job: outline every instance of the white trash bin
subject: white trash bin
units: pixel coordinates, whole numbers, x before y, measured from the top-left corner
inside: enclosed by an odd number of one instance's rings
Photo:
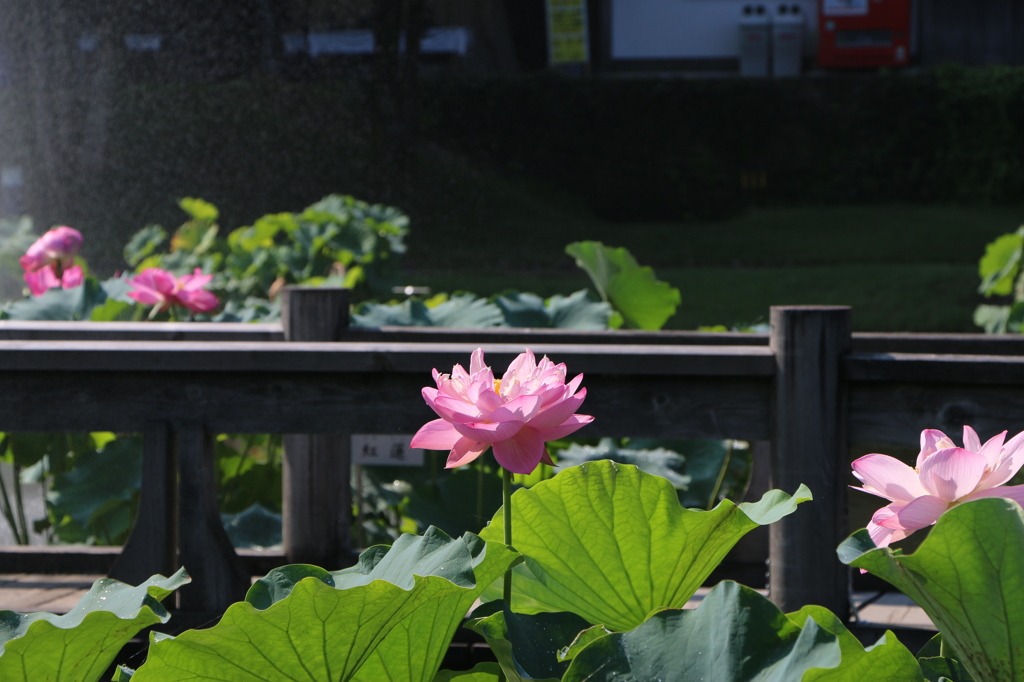
[[[744,4],[739,20],[740,62],[740,75],[746,77],[767,77],[769,73],[771,40],[771,17],[764,4]]]
[[[800,75],[802,69],[805,20],[799,4],[791,3],[782,3],[777,6],[775,15],[772,21],[771,32],[772,54],[772,75],[778,77],[794,77]]]

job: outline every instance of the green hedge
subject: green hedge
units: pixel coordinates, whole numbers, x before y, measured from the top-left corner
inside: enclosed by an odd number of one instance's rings
[[[603,217],[614,219],[670,219],[725,216],[751,204],[873,203],[895,201],[1019,201],[1024,184],[1024,69],[1004,68],[946,68],[925,75],[863,74],[781,80],[516,77],[488,78],[453,76],[423,80],[417,112],[419,139],[431,149],[456,151],[445,158],[471,168],[485,168],[580,197]],[[328,193],[342,191],[407,209],[418,234],[476,231],[488,206],[487,184],[459,190],[474,201],[453,199],[449,186],[463,179],[440,178],[437,163],[408,163],[400,173],[402,137],[394,135],[396,115],[386,90],[365,79],[327,82],[236,81],[210,84],[131,87],[120,92],[113,114],[105,167],[99,174],[78,174],[61,187],[42,187],[33,173],[33,136],[44,130],[31,124],[32,94],[0,89],[0,161],[26,163],[30,209],[41,226],[60,221],[89,230],[89,260],[102,269],[120,267],[118,253],[126,238],[148,222],[178,223],[177,198],[200,195],[220,206],[224,225],[233,228],[267,212],[296,210]],[[53,191],[72,197],[70,215],[50,215]],[[80,125],[85,113],[71,106],[68,126]],[[743,189],[743,174],[765,181]]]
[[[444,142],[471,154],[482,152],[516,170],[547,180],[581,195],[604,216],[615,219],[675,219],[688,214],[717,216],[749,203],[810,203],[960,200],[969,201],[1017,200],[1024,185],[1022,134],[1024,127],[1024,68],[974,69],[947,67],[926,75],[876,74],[778,80],[706,79],[567,79],[545,77],[437,83],[430,93],[433,114],[428,130]],[[764,178],[750,187],[750,173]]]

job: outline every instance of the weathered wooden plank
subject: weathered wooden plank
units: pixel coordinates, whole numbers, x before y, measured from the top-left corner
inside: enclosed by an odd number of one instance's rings
[[[453,343],[469,343],[479,345],[497,344],[548,345],[589,345],[604,344],[627,345],[696,345],[719,346],[768,346],[768,335],[736,332],[658,331],[625,330],[603,331],[587,331],[537,328],[508,328],[462,329],[406,327],[359,328],[350,326],[343,334],[340,340],[354,342]]]
[[[1024,430],[1024,386],[976,386],[935,383],[921,384],[886,382],[858,383],[850,384],[850,441],[854,444],[873,446],[899,445],[917,447],[921,430],[928,428],[940,429],[959,441],[962,426],[973,426],[984,439],[1004,430],[1009,430],[1011,435]]]
[[[476,344],[511,343],[575,344],[676,345],[767,345],[767,334],[753,334],[733,332],[659,331],[625,330],[592,331],[551,329],[507,328],[462,329],[407,327],[357,328],[348,327],[337,340],[359,342],[471,343]],[[83,340],[188,341],[282,341],[286,337],[282,325],[271,323],[260,324],[180,322],[153,323],[149,322],[102,322],[26,321],[2,320],[0,324],[0,340]]]
[[[333,570],[351,563],[349,555],[349,531],[352,521],[350,433],[343,432],[320,434],[292,434],[284,436],[283,501],[283,545],[289,563],[308,563]],[[283,290],[282,315],[286,338],[289,342],[336,341],[348,323],[349,305],[348,290],[340,289],[287,287]]]
[[[100,576],[84,574],[58,576],[34,574],[16,574],[0,576],[0,609],[26,613],[45,611],[53,613],[66,613],[72,609]]]
[[[121,549],[120,547],[65,546],[53,546],[0,546],[0,569],[4,573],[76,574],[86,574],[107,575]]]
[[[1024,386],[1024,356],[968,355],[946,355],[892,353],[852,354],[843,360],[847,381],[858,382],[881,381],[893,382],[956,383],[972,385],[1013,385]]]
[[[155,342],[61,341],[2,341],[0,345],[0,371],[31,370],[58,372],[88,369],[96,371],[133,372],[158,370],[168,372],[315,372],[398,372],[429,373],[432,368],[450,369],[456,363],[468,365],[470,354],[480,344],[321,343],[276,343]],[[573,372],[629,374],[678,374],[698,376],[771,376],[774,369],[770,350],[758,347],[583,345],[542,345],[532,349],[538,356],[546,354],[568,365]],[[518,344],[484,345],[488,361],[495,367],[506,365],[524,349]]]
[[[139,431],[151,420],[169,418],[198,421],[215,433],[411,433],[435,416],[423,402],[419,390],[431,382],[429,373],[341,373],[292,375],[262,371],[240,372],[65,372],[53,373],[0,371],[0,431],[81,431],[86,430]],[[597,418],[587,429],[588,436],[643,436],[673,438],[732,438],[760,440],[768,438],[770,379],[766,377],[641,376],[586,374],[583,384],[590,389],[584,410]]]
[[[218,342],[239,341],[283,341],[284,335],[281,326],[273,323],[243,324],[233,323],[179,322],[148,323],[144,322],[33,321],[2,320],[0,324],[0,340],[80,340],[103,341],[214,341]]]
[[[354,343],[424,343],[457,344],[569,345],[768,346],[768,335],[763,333],[628,330],[600,331],[512,328],[462,329],[403,327],[358,328],[348,327],[337,340]],[[183,322],[152,323],[146,322],[73,322],[0,320],[0,341],[16,340],[49,341],[155,341],[282,342],[285,337],[282,326],[274,323],[257,324]],[[952,333],[889,333],[859,332],[853,334],[853,353],[920,353],[986,355],[1024,355],[1024,335],[1012,334],[995,335]]]
[[[74,545],[53,545],[49,546],[0,546],[0,569],[4,573],[63,574],[80,573],[98,575],[108,575],[122,548],[117,546],[101,547]],[[264,575],[274,568],[286,564],[286,559],[282,551],[238,549],[236,553],[244,566],[246,574],[253,576]]]
[[[849,351],[851,315],[849,307],[800,306],[771,308],[771,347],[775,351],[776,367],[771,479],[772,486],[792,493],[802,482],[810,488],[816,500],[770,526],[769,584],[771,600],[785,612],[795,611],[807,604],[823,605],[845,621],[849,612],[846,568],[839,562],[834,550],[848,533],[845,466],[847,449],[845,384],[840,380],[839,359]]]
[[[1024,355],[1024,335],[1018,334],[989,335],[983,334],[926,333],[853,333],[852,353],[913,353],[936,354],[989,355]]]

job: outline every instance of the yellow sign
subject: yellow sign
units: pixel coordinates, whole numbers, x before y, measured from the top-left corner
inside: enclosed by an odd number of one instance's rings
[[[586,0],[547,0],[549,64],[558,64],[589,63],[589,46],[586,4]]]

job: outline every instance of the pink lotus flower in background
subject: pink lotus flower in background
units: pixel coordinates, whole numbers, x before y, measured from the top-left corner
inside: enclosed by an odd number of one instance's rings
[[[182,306],[193,312],[207,312],[215,308],[219,302],[215,295],[202,288],[212,280],[213,275],[204,275],[198,267],[193,274],[180,277],[159,268],[148,268],[127,282],[135,289],[126,295],[141,303],[156,306],[155,311],[163,311],[175,305]]]
[[[958,447],[941,431],[928,429],[921,433],[921,450],[914,468],[884,454],[870,454],[853,461],[854,475],[863,483],[863,487],[854,488],[891,500],[890,504],[876,511],[867,529],[877,547],[884,547],[936,522],[943,513],[957,504],[981,498],[1004,497],[1024,505],[1024,486],[1003,486],[1024,464],[1024,431],[1006,442],[1006,431],[982,444],[976,432],[970,426],[964,426],[963,435],[964,448]]]
[[[458,363],[450,375],[432,371],[437,388],[426,387],[421,391],[425,401],[441,417],[422,426],[412,439],[411,447],[450,451],[446,469],[468,464],[492,446],[498,464],[513,473],[530,474],[540,462],[552,463],[544,444],[567,436],[593,420],[593,416],[574,414],[586,397],[586,388],[577,392],[583,376],[579,375],[566,384],[566,365],[552,363],[546,356],[538,363],[530,350],[518,355],[500,380],[495,380],[491,369],[485,365],[482,348],[472,353],[469,373]]]
[[[25,272],[24,278],[33,296],[38,296],[53,288],[71,288],[81,285],[83,278],[82,268],[73,264],[75,256],[80,249],[83,241],[81,233],[71,227],[61,226],[48,231],[29,247],[26,253],[18,261]]]

